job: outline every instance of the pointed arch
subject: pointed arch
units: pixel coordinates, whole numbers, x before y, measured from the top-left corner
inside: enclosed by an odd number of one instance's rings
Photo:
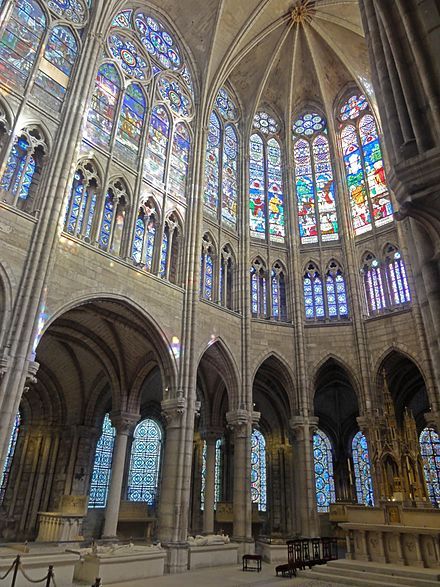
[[[240,399],[240,371],[233,354],[224,340],[220,337],[215,337],[205,346],[199,354],[197,364],[199,369],[202,361],[208,361],[209,365],[214,368],[223,380],[226,387],[229,403],[229,409],[233,410],[238,408]]]

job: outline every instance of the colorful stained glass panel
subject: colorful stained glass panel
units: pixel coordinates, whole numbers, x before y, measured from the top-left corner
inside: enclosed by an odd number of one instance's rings
[[[273,138],[268,140],[267,145],[267,186],[268,202],[269,224],[269,233],[271,241],[280,242],[284,242],[285,234],[285,227],[284,204],[281,158],[281,149],[278,142]]]
[[[374,506],[374,502],[373,487],[370,469],[370,463],[367,442],[365,435],[360,430],[354,437],[352,443],[352,455],[354,467],[357,500],[360,505],[370,506]]]
[[[148,179],[155,185],[162,186],[165,178],[165,167],[167,155],[170,126],[170,122],[169,117],[164,107],[158,105],[153,111],[151,115],[148,133],[147,147],[144,164],[144,176]]]
[[[97,444],[89,494],[89,499],[88,508],[105,508],[107,504],[107,500],[110,481],[113,455],[114,444],[116,431],[111,422],[108,414],[106,414],[103,422],[101,435]]]
[[[135,166],[137,161],[146,108],[146,102],[144,94],[141,87],[136,83],[132,83],[128,87],[125,93],[121,109],[116,137],[115,150],[116,155],[127,163]]]
[[[216,114],[212,112],[210,117],[210,121],[208,135],[206,151],[205,172],[205,186],[204,197],[205,207],[214,213],[218,210],[219,198],[220,164],[220,154],[221,132],[220,122]]]
[[[128,501],[145,502],[151,506],[155,506],[158,498],[158,490],[161,455],[162,433],[160,427],[154,420],[146,419],[139,423],[134,431],[128,478],[127,497]]]
[[[250,161],[249,165],[250,183],[250,198],[249,202],[250,208],[250,228],[251,236],[257,238],[266,239],[266,207],[265,188],[266,180],[265,173],[264,146],[261,137],[257,134],[253,134],[250,139]]]
[[[317,430],[313,437],[314,464],[317,507],[318,512],[328,512],[330,504],[335,502],[336,498],[333,474],[333,460],[331,446],[329,439],[322,430]]]
[[[237,172],[238,174],[238,141],[235,129],[232,125],[227,125],[225,129],[223,148],[223,162],[222,185],[222,219],[231,225],[235,226],[237,218],[238,181]]]

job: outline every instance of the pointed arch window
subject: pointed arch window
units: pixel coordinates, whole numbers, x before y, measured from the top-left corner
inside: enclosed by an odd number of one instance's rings
[[[267,316],[267,274],[266,269],[261,261],[257,259],[252,266],[250,274],[251,278],[251,311],[253,316],[264,318]]]
[[[170,119],[166,109],[162,106],[158,106],[153,109],[150,120],[147,143],[147,149],[144,162],[144,174],[151,182],[159,187],[163,186],[165,179],[165,167],[167,158],[170,128]]]
[[[284,270],[280,263],[275,263],[272,269],[271,276],[271,290],[272,312],[272,317],[277,320],[284,321],[287,319],[286,287]]]
[[[0,488],[0,505],[3,503],[5,496],[7,488],[12,465],[20,429],[21,421],[21,415],[18,411],[14,420],[13,428],[9,440],[8,447],[5,460],[1,477]]]
[[[353,437],[352,446],[352,459],[353,459],[357,499],[359,504],[369,506],[374,506],[374,502],[373,487],[370,468],[370,462],[367,441],[365,435],[360,431]]]
[[[440,438],[437,432],[433,428],[427,427],[421,432],[419,439],[421,451],[421,455],[423,460],[424,474],[428,490],[428,494],[433,506],[439,508],[440,506]]]
[[[110,63],[104,63],[98,70],[87,119],[86,133],[86,137],[91,141],[99,146],[108,148],[111,142],[118,104],[121,91],[121,78],[115,66]]]
[[[171,194],[183,198],[185,197],[189,165],[190,149],[191,144],[189,131],[186,124],[182,123],[178,123],[175,127],[171,151],[169,181],[169,189]]]
[[[407,274],[404,262],[400,252],[392,245],[388,245],[385,252],[386,256],[385,263],[391,305],[397,306],[411,302],[411,297],[408,283]]]
[[[322,279],[318,270],[315,264],[311,263],[308,266],[303,279],[303,285],[305,309],[305,313],[306,319],[321,319],[325,318],[324,292]]]
[[[216,439],[215,454],[215,469],[214,473],[215,477],[214,508],[216,510],[217,503],[222,500],[222,486],[223,464],[223,457],[222,452],[223,438]],[[205,440],[203,441],[202,460],[201,483],[201,509],[203,512],[205,505],[206,474],[207,464],[207,444]]]
[[[258,510],[265,512],[267,508],[267,482],[266,459],[266,442],[262,433],[258,430],[254,429],[252,433],[251,446],[251,493],[252,503],[258,504]]]
[[[116,180],[109,188],[105,199],[99,235],[99,244],[100,248],[119,256],[122,239],[125,221],[127,206],[127,190],[125,185],[122,180]]]
[[[363,268],[362,270],[363,278],[368,310],[370,314],[374,314],[383,310],[386,308],[386,303],[384,283],[380,263],[371,253],[367,253],[364,258]]]
[[[235,265],[232,251],[230,247],[227,245],[222,249],[220,275],[220,299],[222,305],[232,310],[233,309],[234,275],[234,271]]]
[[[373,226],[379,228],[393,220],[393,210],[385,176],[383,159],[376,124],[368,103],[364,95],[353,94],[342,105],[340,111],[340,118],[342,126],[341,135],[341,143],[346,172],[346,176],[350,200],[354,232],[359,235],[371,230]]]
[[[160,275],[163,279],[167,277],[167,271],[169,251],[170,239],[170,233],[168,224],[166,224],[164,230],[162,241],[161,253],[160,268]]]
[[[140,84],[136,83],[131,83],[128,87],[124,95],[120,113],[115,145],[115,155],[125,162],[134,166],[136,165],[144,123],[147,104],[143,90]]]
[[[112,466],[113,453],[116,431],[112,424],[108,413],[106,413],[103,421],[101,434],[96,447],[94,463],[89,494],[89,508],[105,508],[107,504],[107,500]]]
[[[36,169],[36,164],[29,139],[24,136],[22,136],[17,139],[12,148],[0,185],[1,188],[12,193],[17,198],[24,200],[28,198],[31,185]]]
[[[167,279],[172,283],[178,283],[179,272],[181,232],[181,225],[173,212],[166,220],[163,234],[160,261],[160,277]]]
[[[210,301],[214,301],[214,276],[215,272],[214,267],[214,250],[212,242],[209,235],[205,235],[203,238],[201,260],[201,273],[200,294],[202,298]]]
[[[329,318],[347,318],[349,313],[348,308],[348,300],[345,279],[341,267],[334,261],[330,262],[326,277],[326,297],[328,313]]]
[[[205,210],[211,215],[215,216],[227,226],[235,228],[237,220],[238,178],[238,151],[239,145],[236,125],[237,113],[235,105],[226,89],[222,88],[217,95],[214,109],[211,113],[207,140],[205,166],[205,187],[204,192]]]
[[[0,80],[7,85],[13,84],[21,88],[25,87],[29,78],[38,55],[47,24],[45,16],[37,0],[17,0],[13,2],[10,15],[0,43]]]
[[[299,117],[293,124],[293,135],[294,165],[301,244],[335,241],[339,239],[339,229],[335,198],[335,189],[329,142],[327,135],[327,125],[325,119],[317,113],[308,113]]]
[[[136,264],[144,264],[146,270],[152,271],[157,231],[157,213],[152,203],[149,201],[139,208],[138,215],[135,227],[135,232],[133,241],[132,256]]]
[[[74,236],[84,238],[90,239],[92,234],[92,225],[96,208],[97,198],[96,190],[98,183],[96,170],[91,162],[85,162],[80,165],[74,175],[72,188],[66,211],[64,230]]]
[[[329,439],[325,433],[318,429],[313,436],[314,464],[317,507],[318,512],[328,512],[330,504],[336,501],[335,489],[333,473],[333,460],[331,444]]]
[[[138,501],[145,502],[151,506],[156,505],[158,497],[159,477],[160,472],[162,441],[162,432],[160,427],[156,421],[151,419],[144,419],[136,426],[133,437],[128,477],[127,498],[130,501]]]

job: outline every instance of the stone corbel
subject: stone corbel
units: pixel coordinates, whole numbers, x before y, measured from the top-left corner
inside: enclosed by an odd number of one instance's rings
[[[110,419],[118,434],[126,435],[130,435],[133,431],[136,425],[139,421],[140,415],[132,413],[119,411],[117,412],[112,412],[110,415]]]
[[[226,416],[228,428],[232,430],[236,436],[248,436],[248,430],[252,422],[254,412],[250,412],[246,410],[242,409],[237,410],[232,412],[228,412]]]
[[[161,405],[162,409],[162,414],[166,421],[168,428],[175,427],[179,427],[186,411],[187,405],[186,398],[180,395],[176,398],[168,399],[162,401]]]

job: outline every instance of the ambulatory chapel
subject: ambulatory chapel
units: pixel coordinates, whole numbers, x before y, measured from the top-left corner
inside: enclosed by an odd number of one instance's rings
[[[93,545],[144,545],[161,574],[240,561],[244,555],[262,554],[264,561],[287,560],[286,540],[334,536],[347,559],[440,569],[440,0],[0,0],[0,550],[14,544],[43,545]]]

